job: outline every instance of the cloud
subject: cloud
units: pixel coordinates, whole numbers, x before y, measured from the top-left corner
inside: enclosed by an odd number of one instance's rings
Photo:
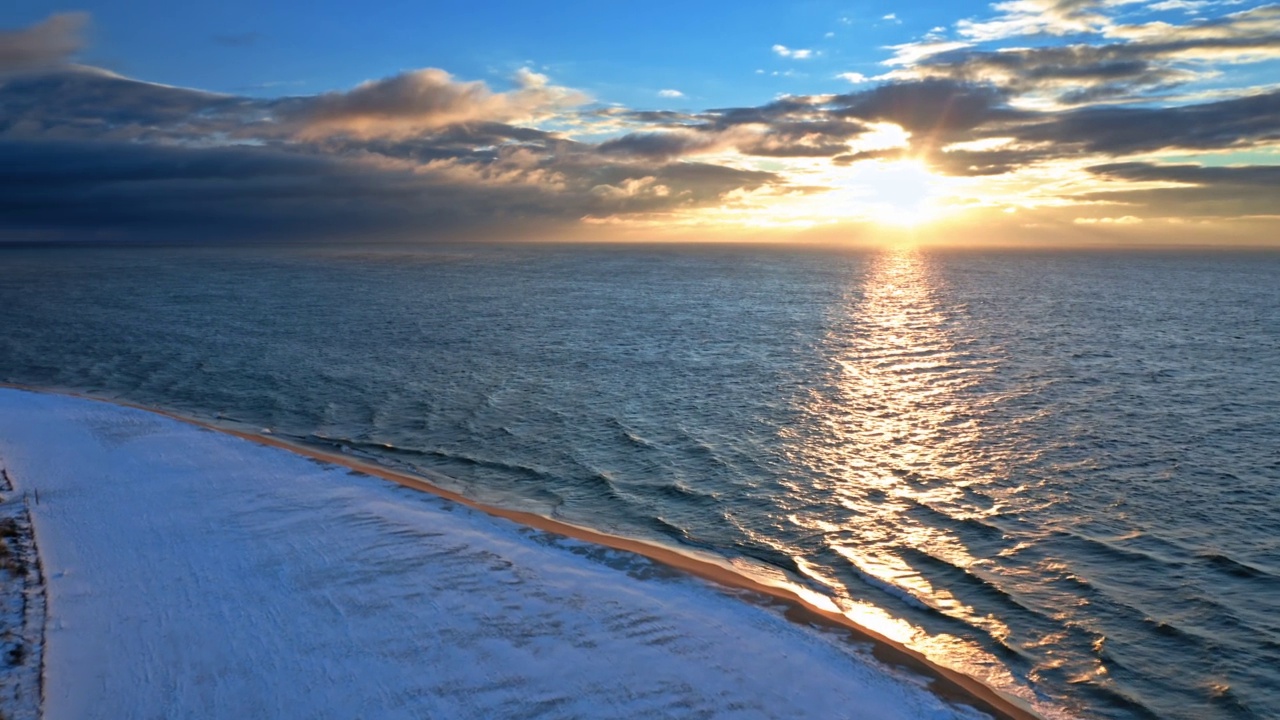
[[[1145,214],[1156,216],[1195,217],[1245,217],[1275,214],[1280,200],[1280,165],[1217,167],[1194,164],[1163,164],[1139,162],[1105,164],[1088,168],[1090,172],[1111,182],[1111,187],[1085,195],[1085,199],[1095,202],[1114,203],[1141,210]]]
[[[213,138],[220,134],[240,132],[255,120],[255,105],[247,99],[138,81],[95,68],[68,66],[57,70],[31,72],[0,79],[0,104],[5,110],[0,116],[0,137],[83,139],[91,138],[142,141],[172,141]]]
[[[854,119],[835,117],[823,105],[823,98],[787,97],[762,106],[741,108],[722,108],[695,115],[660,115],[631,113],[629,117],[644,122],[650,122],[668,128],[658,132],[635,132],[603,142],[597,150],[605,155],[668,159],[733,151],[744,155],[772,157],[830,157],[848,150],[847,141],[868,131],[866,125]]]
[[[697,164],[614,166],[565,157],[550,159],[512,150],[482,161],[466,158],[416,164],[370,153],[333,156],[308,151],[247,146],[200,148],[94,141],[0,142],[0,234],[53,229],[71,238],[89,231],[101,235],[147,239],[306,239],[383,236],[423,239],[462,238],[509,231],[513,225],[568,228],[585,216],[607,216],[622,212],[651,212],[713,204],[730,191],[779,181],[776,175]]]
[[[22,30],[0,31],[0,73],[45,68],[64,64],[84,46],[83,33],[89,22],[89,14],[81,12],[55,14],[37,24]]]
[[[357,214],[361,221],[398,197],[396,182],[364,172],[347,172],[340,160],[253,148],[192,149],[109,142],[0,142],[0,227],[82,229],[152,236],[179,229],[186,233],[245,232],[269,222],[278,228],[287,226],[291,235],[339,225],[350,228]],[[357,210],[356,202],[369,203],[367,208]]]
[[[1033,165],[1080,157],[1113,158],[1152,152],[1243,150],[1280,142],[1280,91],[1197,104],[1162,107],[1087,107],[1035,111],[1012,106],[1013,92],[999,85],[944,79],[889,83],[858,92],[828,96],[791,96],[762,106],[711,110],[699,116],[681,116],[676,132],[634,133],[601,145],[601,150],[668,159],[733,149],[742,154],[781,157],[829,157],[840,163],[907,155],[925,159],[937,170],[951,175],[986,176],[1008,174]],[[902,145],[889,146],[870,141],[878,127],[898,128],[903,134]],[[724,132],[732,127],[741,129],[732,135]]]
[[[928,58],[964,48],[970,47],[970,43],[963,41],[950,41],[938,39],[927,39],[922,41],[889,46],[889,49],[894,50],[894,55],[882,64],[890,66],[913,66]]]
[[[976,42],[986,42],[1022,36],[1045,35],[1058,36],[1101,32],[1111,23],[1102,8],[1134,3],[1142,0],[1007,0],[991,6],[1000,12],[996,17],[984,21],[962,20],[957,23],[957,30],[961,36]]]
[[[717,134],[692,131],[633,133],[603,142],[597,150],[603,155],[617,155],[662,160],[716,151],[725,148],[728,144],[725,138]]]
[[[611,185],[603,184],[592,187],[589,192],[593,195],[616,201],[648,196],[664,198],[670,195],[670,188],[665,185],[659,184],[654,176],[647,176],[640,178],[630,178],[617,185]]]
[[[811,122],[774,123],[767,127],[734,126],[729,129],[715,130],[708,126],[687,130],[649,133],[634,133],[604,142],[598,148],[598,152],[607,156],[620,156],[663,161],[734,150],[745,155],[776,157],[830,157],[848,149],[843,139],[859,134],[866,129],[859,124],[838,119]]]
[[[863,133],[867,129],[862,124],[841,120],[814,120],[784,123],[776,123],[767,130],[752,138],[740,140],[736,146],[738,151],[747,155],[784,158],[830,158],[848,150],[847,140]]]
[[[938,80],[886,85],[867,91],[829,98],[825,111],[836,117],[892,123],[910,132],[909,152],[926,159],[938,170],[949,174],[974,176],[1006,174],[1039,163],[1082,157],[1112,158],[1163,152],[1247,150],[1280,143],[1280,91],[1207,103],[1166,107],[1094,107],[1036,112],[1010,107],[1008,92],[996,87]],[[844,155],[842,161],[849,162],[860,158]]]
[[[1180,26],[1161,21],[1133,24],[1115,24],[1108,29],[1106,36],[1176,50],[1184,57],[1205,56],[1195,52],[1200,47],[1217,51],[1208,57],[1221,57],[1220,52],[1226,51],[1229,56],[1231,49],[1251,50],[1272,49],[1270,56],[1275,56],[1280,37],[1280,5],[1263,5],[1215,18],[1204,18]]]
[[[448,81],[476,94],[446,101],[443,115],[468,120],[446,124],[417,122],[418,132],[352,132],[346,123],[316,133],[308,122],[333,119],[306,106],[308,98],[251,99],[146,83],[94,69],[73,67],[0,81],[0,193],[0,238],[34,230],[76,238],[86,232],[137,238],[316,238],[361,235],[431,238],[500,234],[513,226],[562,234],[584,218],[667,212],[716,204],[727,192],[786,182],[775,174],[692,163],[683,152],[608,153],[537,128],[476,117],[527,115],[533,111],[498,100],[481,85]],[[545,79],[531,75],[514,92],[548,90]],[[408,103],[418,113],[434,111],[434,106]],[[647,120],[685,115],[643,114]],[[373,112],[361,104],[356,114]]]
[[[1263,6],[1212,19],[1201,19],[1177,27],[1164,22],[1107,26],[1105,33],[1110,42],[989,49],[977,49],[961,43],[922,42],[894,47],[898,54],[888,62],[901,67],[887,76],[894,80],[913,80],[930,77],[997,84],[1017,94],[1067,105],[1091,103],[1100,100],[1127,100],[1211,77],[1220,72],[1207,64],[1238,64],[1280,58],[1280,6]]]
[[[996,87],[943,80],[925,80],[916,82],[882,85],[871,90],[834,97],[829,103],[834,107],[832,114],[839,117],[893,122],[913,134],[929,138],[935,143],[949,142],[959,133],[998,119],[1014,119],[1018,114],[1007,108],[1007,93]]]
[[[811,58],[815,53],[812,49],[795,49],[779,44],[772,45],[772,51],[776,54],[782,57],[800,60]]]
[[[1123,46],[1098,47],[1083,45],[1013,49],[999,52],[968,50],[940,54],[927,59],[911,72],[899,75],[904,79],[925,77],[944,78],[969,82],[986,82],[1001,86],[1017,94],[1048,93],[1065,103],[1081,103],[1107,97],[1126,96],[1148,88],[1165,88],[1196,78],[1193,72],[1157,64],[1152,57]]]
[[[494,92],[481,81],[457,81],[446,70],[427,68],[361,84],[349,91],[326,93],[320,96],[292,98],[279,102],[275,109],[281,119],[297,128],[302,135],[310,137],[344,134],[360,137],[406,136],[459,123],[484,121],[526,122],[585,103],[590,99],[579,91],[550,84],[546,76],[524,69],[515,75],[516,88],[507,92]]]
[[[785,96],[765,105],[739,108],[724,108],[708,110],[703,116],[704,120],[719,128],[747,124],[765,124],[800,116],[820,110],[820,99],[802,96]]]
[[[1107,225],[1128,225],[1137,224],[1143,222],[1141,218],[1130,215],[1116,217],[1077,217],[1072,221],[1077,224],[1090,225],[1100,224]]]
[[[1054,143],[1061,153],[1084,152],[1118,156],[1167,150],[1213,150],[1254,147],[1261,144],[1280,141],[1280,91],[1196,105],[1159,108],[1086,108],[1034,117],[1013,131],[1021,140]]]
[[[530,76],[506,94],[440,74],[416,86],[424,97],[374,82],[345,93],[266,100],[216,94],[137,81],[106,72],[73,66],[0,81],[0,100],[9,112],[0,122],[0,138],[8,138],[6,167],[44,167],[46,175],[9,173],[3,227],[106,228],[137,234],[178,232],[186,217],[194,232],[302,236],[361,231],[395,233],[425,226],[450,236],[492,230],[521,218],[540,226],[570,227],[584,218],[636,219],[717,206],[736,193],[765,193],[771,197],[821,188],[781,172],[761,172],[716,164],[728,157],[831,161],[833,166],[907,158],[924,161],[939,173],[971,177],[1014,176],[1028,168],[1093,157],[1097,188],[1058,199],[1058,203],[1106,203],[1127,208],[1105,217],[1148,216],[1177,194],[1195,212],[1222,218],[1261,210],[1274,191],[1260,180],[1239,191],[1245,175],[1181,168],[1183,184],[1174,183],[1167,166],[1136,168],[1107,160],[1151,152],[1245,149],[1280,140],[1280,92],[1173,107],[1098,107],[1037,111],[1012,107],[1013,91],[996,85],[941,78],[893,82],[846,94],[784,97],[763,105],[692,112],[638,111],[619,108],[557,110],[559,119],[631,130],[594,144],[524,124],[535,111],[497,96],[550,86],[544,78]],[[359,126],[372,115],[379,123],[409,121],[413,129]],[[1138,172],[1166,174],[1154,180]]]
[[[1215,3],[1210,0],[1164,0],[1161,2],[1157,2],[1147,6],[1147,10],[1159,11],[1183,10],[1187,12],[1196,12],[1204,8],[1211,6]]]
[[[1151,182],[1174,183],[1185,185],[1251,186],[1275,188],[1280,195],[1280,165],[1228,166],[1206,166],[1188,163],[1174,164],[1161,164],[1146,162],[1127,162],[1097,165],[1086,168],[1090,172],[1109,179],[1137,182]]]
[[[828,94],[784,95],[764,104],[681,111],[590,105],[587,95],[525,68],[503,89],[427,67],[323,94],[261,99],[150,83],[66,62],[79,45],[77,29],[55,19],[2,36],[11,71],[0,78],[0,234],[46,232],[71,237],[90,230],[140,237],[486,236],[646,222],[655,227],[770,210],[770,203],[809,199],[788,211],[797,218],[862,196],[848,188],[866,168],[902,161],[928,166],[943,188],[976,188],[953,198],[955,207],[1016,206],[1067,227],[1157,232],[1160,217],[1253,218],[1275,212],[1280,170],[1243,161],[1280,147],[1280,90],[1228,84],[1194,85],[1225,67],[1272,56],[1280,33],[1280,8],[1263,6],[1175,25],[1116,21],[1117,1],[1015,0],[996,5],[998,21],[1026,23],[1031,8],[1049,8],[1054,30],[1031,22],[1037,40],[1003,48],[971,37],[947,41],[943,27],[914,43],[894,47],[889,71],[875,78],[849,71],[831,78],[855,85]],[[1242,159],[1240,166],[1157,161],[1161,156],[1203,157],[1207,152]],[[1044,40],[1074,23],[1092,28],[1068,42]],[[777,46],[779,56],[803,60],[814,52]],[[1169,89],[1186,85],[1212,92],[1171,97]],[[662,89],[657,97],[683,98],[679,90]]]

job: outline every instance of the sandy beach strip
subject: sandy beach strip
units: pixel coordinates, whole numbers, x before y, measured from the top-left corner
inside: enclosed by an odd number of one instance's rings
[[[972,713],[957,702],[998,718],[1034,718],[1034,712],[971,678],[938,666],[786,587],[753,579],[715,561],[521,512],[481,505],[419,478],[264,435],[219,428],[166,413],[72,397],[0,389],[0,452],[19,484],[32,483],[46,499],[33,516],[49,579],[50,630],[46,647],[47,717],[196,717],[229,710],[279,714],[293,703],[314,707],[324,717],[349,717],[341,708],[386,717],[443,713],[447,716],[621,717],[655,711],[670,716],[964,717]],[[751,593],[786,612],[749,604],[684,574]],[[347,687],[337,701],[316,674]],[[637,564],[641,561],[680,571],[657,574]],[[97,711],[116,701],[115,714]],[[858,650],[868,644],[877,662]],[[100,652],[115,647],[114,662]]]

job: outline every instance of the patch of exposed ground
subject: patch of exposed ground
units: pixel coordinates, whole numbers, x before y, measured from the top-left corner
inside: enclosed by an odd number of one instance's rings
[[[38,502],[38,495],[17,492],[7,471],[0,467],[0,720],[34,720],[39,717],[42,700],[42,658],[46,603],[45,584],[35,545],[29,505]]]

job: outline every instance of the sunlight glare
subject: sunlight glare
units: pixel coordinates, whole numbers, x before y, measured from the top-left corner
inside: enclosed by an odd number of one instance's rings
[[[894,160],[860,164],[850,178],[865,193],[858,199],[863,211],[869,219],[881,224],[912,227],[937,219],[939,215],[937,179],[922,162],[915,160]]]

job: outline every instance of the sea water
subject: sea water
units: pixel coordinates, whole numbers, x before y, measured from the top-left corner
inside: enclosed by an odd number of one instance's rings
[[[0,250],[0,381],[119,398],[339,450],[421,473],[484,502],[527,509],[577,524],[726,557],[747,573],[777,577],[825,594],[859,622],[991,684],[1079,717],[1264,718],[1280,715],[1280,255],[1261,253],[857,251],[728,247],[449,246],[429,248],[17,248]]]

